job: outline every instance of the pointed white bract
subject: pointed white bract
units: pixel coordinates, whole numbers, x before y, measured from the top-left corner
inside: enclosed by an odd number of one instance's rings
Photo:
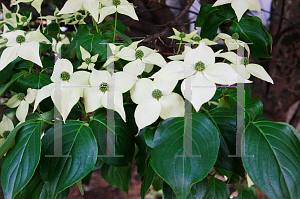
[[[7,24],[11,25],[12,27],[17,28],[18,23],[17,22],[17,14],[19,10],[19,6],[17,6],[17,11],[16,13],[12,13],[11,11],[7,9],[5,5],[2,3],[3,19],[3,21],[0,21],[0,24],[4,23]]]
[[[240,46],[244,48],[245,48],[248,53],[248,58],[250,55],[250,49],[248,45],[244,42],[240,40],[236,39],[233,39],[230,35],[223,33],[219,33],[215,38],[213,41],[216,41],[220,39],[223,39],[228,49],[228,51],[237,50],[239,47]],[[233,33],[237,35],[236,36],[238,39],[239,35],[236,33]]]
[[[20,3],[25,3],[32,2],[31,5],[33,7],[37,10],[38,13],[41,13],[41,5],[43,1],[44,0],[13,0],[15,1],[11,2],[11,6],[14,5],[18,5]]]
[[[80,71],[73,73],[73,68],[72,64],[69,60],[63,59],[58,59],[55,64],[53,73],[51,79],[52,83],[40,89],[37,94],[34,106],[35,111],[40,102],[44,99],[50,96],[54,104],[62,116],[64,122],[65,122],[70,112],[73,107],[83,95],[83,89],[88,86],[88,81],[90,73],[84,71]],[[57,87],[59,89],[56,91]]]
[[[41,33],[38,31],[32,31],[25,35],[25,32],[21,30],[16,30],[16,31],[5,33],[1,35],[3,38],[7,39],[6,47],[7,47],[3,52],[0,58],[0,71],[4,69],[8,64],[18,57],[31,61],[43,68],[39,53],[39,43],[42,42],[49,42],[47,38]]]
[[[104,0],[100,0],[101,4],[101,8],[99,9],[100,15],[98,23],[101,23],[104,19],[107,16],[116,12],[121,14],[126,15],[135,20],[139,20],[136,14],[134,9],[134,5],[130,3],[126,0],[109,0],[111,1]]]
[[[236,14],[239,22],[245,12],[247,11],[247,9],[255,11],[261,12],[261,8],[259,0],[217,0],[214,4],[213,6],[219,6],[225,4],[231,3],[231,5]]]
[[[156,77],[153,82],[149,79],[145,78],[140,79],[130,91],[132,101],[138,104],[134,114],[135,120],[139,130],[153,123],[160,117],[166,119],[172,117],[180,117],[184,116],[184,101],[181,96],[176,93],[172,92],[176,85],[178,81],[161,81],[160,77]]]
[[[97,54],[93,56],[91,56],[89,52],[87,52],[84,48],[80,46],[81,56],[82,54],[82,60],[84,61],[78,69],[85,69],[92,70],[93,67],[94,69],[95,64],[93,64],[97,61],[99,54]]]
[[[15,128],[14,127],[13,123],[7,116],[3,115],[2,120],[0,123],[0,136],[1,134],[0,143],[0,148],[6,140],[11,131]]]

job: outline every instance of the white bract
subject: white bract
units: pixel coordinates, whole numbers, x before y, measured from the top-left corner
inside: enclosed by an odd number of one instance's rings
[[[201,42],[198,48],[192,50],[186,54],[184,61],[184,76],[187,77],[182,83],[181,88],[182,93],[186,99],[188,99],[193,105],[196,111],[199,111],[202,104],[210,100],[214,96],[216,89],[216,84],[229,85],[242,82],[249,83],[251,82],[242,78],[231,68],[229,64],[223,63],[215,63],[215,54],[210,47],[206,46],[204,42]],[[191,89],[191,95],[187,95],[186,89]]]
[[[78,12],[74,12],[74,14],[66,20],[66,24],[74,25],[77,24],[87,24],[84,21],[84,20],[87,16],[88,15],[86,11],[84,15],[82,13]],[[72,20],[73,20],[72,22],[68,22]],[[64,21],[65,20],[61,21],[64,22]]]
[[[28,88],[27,90],[27,94],[26,97],[24,93],[19,93],[10,98],[10,100],[6,103],[5,103],[8,107],[13,108],[14,108],[18,107],[16,111],[16,115],[17,119],[21,122],[24,122],[27,115],[28,114],[29,104],[33,103],[33,102],[35,99],[37,92],[37,90],[35,89]]]
[[[197,34],[197,30],[194,31],[188,34],[184,33],[185,32],[180,32],[174,28],[173,29],[175,35],[173,35],[167,38],[171,39],[175,39],[180,41],[191,42],[193,37]]]
[[[163,79],[156,78],[152,81],[146,78],[143,78],[136,82],[135,86],[131,90],[131,97],[132,101],[138,104],[134,114],[135,120],[139,130],[151,124],[157,120],[160,116],[163,120],[172,117],[183,117],[185,112],[184,105],[184,101],[180,95],[172,92],[176,85],[176,82],[172,81],[168,82],[164,81],[160,81]]]
[[[14,126],[12,122],[7,116],[3,115],[2,121],[0,123],[0,136],[1,134],[2,138],[0,138],[0,146],[2,146],[5,141],[10,133],[14,128]]]
[[[248,45],[244,42],[237,39],[239,39],[239,35],[238,33],[234,33],[232,36],[232,38],[230,35],[223,33],[221,33],[217,35],[213,41],[216,41],[220,39],[223,39],[228,49],[228,51],[235,50],[237,50],[239,47],[240,46],[246,49],[248,53],[248,58],[250,55],[250,49]]]
[[[241,57],[236,54],[232,52],[228,52],[224,53],[220,53],[217,57],[221,57],[226,59],[232,63],[231,66],[238,74],[246,79],[248,79],[250,78],[250,74],[258,78],[268,82],[274,84],[273,80],[272,79],[268,73],[267,73],[263,67],[257,64],[250,64],[249,62],[249,58],[247,57]]]
[[[62,45],[67,44],[71,43],[70,42],[68,38],[65,34],[59,34],[58,37],[59,41],[56,41],[56,39],[52,38],[52,51],[57,52],[55,53],[60,54],[61,49]]]
[[[14,27],[15,28],[17,28],[18,23],[17,22],[17,15],[19,8],[19,6],[17,6],[17,11],[16,13],[12,13],[11,11],[7,9],[3,3],[2,2],[3,17],[3,21],[0,21],[0,24],[5,23],[10,25]]]
[[[63,59],[58,59],[55,64],[53,73],[51,77],[52,83],[40,89],[37,94],[34,106],[35,111],[40,102],[51,95],[52,100],[55,105],[62,116],[64,123],[72,108],[78,101],[83,95],[83,89],[88,85],[88,81],[90,73],[83,71],[73,72],[73,68],[72,64],[69,60]]]
[[[259,0],[217,0],[213,6],[219,6],[224,4],[231,3],[231,5],[235,12],[237,16],[239,22],[240,20],[247,9],[255,11],[261,12],[261,8]]]
[[[101,107],[103,107],[117,111],[124,121],[126,121],[125,111],[123,105],[123,98],[122,93],[124,93],[131,89],[132,87],[138,79],[137,77],[131,74],[123,72],[118,72],[111,76],[110,72],[104,71],[99,71],[92,68],[92,72],[90,76],[89,81],[91,86],[85,89],[84,92],[85,108],[86,112],[91,112]]]
[[[91,14],[95,21],[98,21],[99,15],[99,8],[100,4],[99,0],[68,0],[58,14],[61,14],[74,13],[79,10],[84,9],[88,11]]]
[[[136,14],[134,9],[134,5],[130,3],[126,0],[112,0],[108,1],[106,0],[102,0],[101,3],[101,7],[99,11],[100,13],[100,17],[98,23],[101,23],[104,19],[107,16],[116,12],[122,14],[126,15],[130,17],[135,20],[139,20]]]
[[[121,49],[121,50],[116,56],[125,60],[131,61],[131,62],[125,65],[123,69],[124,72],[130,73],[137,76],[141,74],[142,74],[143,70],[149,73],[152,69],[154,65],[154,64],[158,66],[162,67],[166,65],[166,62],[162,56],[162,55],[151,49],[144,46],[140,46],[135,50],[129,47],[125,47]]]
[[[38,31],[32,31],[25,35],[25,31],[20,30],[16,30],[16,31],[5,33],[1,35],[4,38],[8,40],[6,44],[7,47],[3,52],[0,59],[0,71],[4,69],[11,61],[15,60],[18,56],[26,60],[32,61],[33,62],[42,67],[42,63],[39,54],[39,43],[42,42],[49,42],[45,36],[41,33]]]
[[[93,64],[97,61],[99,54],[97,54],[93,56],[91,56],[91,54],[82,47],[80,45],[81,56],[82,54],[82,60],[84,61],[78,69],[84,69],[88,68],[88,70],[92,70],[93,67],[94,69],[95,64]]]
[[[17,0],[13,2],[12,1],[11,5],[15,5],[21,3],[25,3],[32,2],[31,5],[33,7],[37,10],[38,13],[42,12],[41,11],[41,5],[43,1],[44,0]]]
[[[197,34],[195,35],[194,36],[191,41],[192,41],[193,44],[200,44],[201,41],[205,41],[203,42],[207,45],[215,45],[219,44],[206,38],[201,38],[200,35]]]

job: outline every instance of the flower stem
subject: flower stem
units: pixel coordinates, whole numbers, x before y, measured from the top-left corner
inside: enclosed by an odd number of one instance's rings
[[[44,33],[44,30],[43,19],[41,19],[41,22],[40,22],[42,26],[42,33]],[[40,15],[40,17],[42,17],[41,13],[39,13]]]
[[[115,19],[114,32],[113,43],[115,43],[116,32],[117,22],[117,12],[115,12]]]
[[[75,24],[73,24],[75,30],[77,33],[77,28]]]
[[[179,46],[177,54],[178,55],[180,51],[182,43],[182,41],[181,39]]]
[[[90,119],[87,114],[85,110],[80,101],[78,101],[78,103],[81,109],[81,111],[85,118],[89,123]]]
[[[97,33],[99,33],[98,26],[98,25],[94,18],[92,17],[94,27],[95,26]]]
[[[28,60],[29,66],[30,66],[29,71],[30,74],[33,69],[31,62]]]

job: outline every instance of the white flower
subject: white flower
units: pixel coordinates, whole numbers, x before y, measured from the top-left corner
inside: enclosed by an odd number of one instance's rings
[[[151,124],[157,120],[159,116],[164,119],[172,117],[184,117],[184,101],[180,95],[172,92],[176,85],[177,84],[173,82],[167,83],[158,78],[153,81],[147,78],[143,78],[136,82],[135,86],[131,90],[131,97],[132,101],[138,104],[134,114],[136,123],[139,130]]]
[[[73,67],[70,61],[66,59],[58,59],[54,66],[54,70],[51,77],[52,83],[40,89],[37,94],[34,106],[35,111],[40,102],[51,95],[52,100],[57,108],[60,112],[62,116],[64,123],[72,108],[78,101],[83,95],[83,88],[87,86],[90,73],[84,71],[80,71],[73,73]],[[56,102],[56,97],[61,93],[61,102]],[[59,90],[55,90],[57,87]]]
[[[224,4],[231,3],[231,5],[235,12],[237,16],[239,22],[240,20],[247,9],[256,11],[261,12],[261,9],[259,0],[217,0],[213,6],[219,6]]]
[[[64,22],[65,20],[66,24],[74,25],[77,24],[87,24],[84,21],[84,20],[87,16],[88,15],[86,11],[84,15],[82,13],[78,12],[74,12],[74,15],[73,13],[71,18],[70,16],[68,19],[61,21]],[[75,20],[71,22],[68,22],[72,20]]]
[[[225,53],[221,53],[216,57],[221,57],[226,59],[230,61],[232,63],[231,66],[240,76],[246,78],[244,79],[248,79],[250,78],[250,74],[258,78],[268,82],[274,84],[274,83],[272,79],[262,66],[261,66],[257,64],[250,64],[249,62],[249,58],[247,57],[241,57],[236,54],[232,52],[227,52]]]
[[[154,65],[154,64],[158,66],[162,67],[166,65],[166,62],[162,56],[162,55],[151,49],[144,46],[140,46],[135,50],[129,47],[125,47],[121,49],[121,50],[116,56],[125,60],[131,61],[131,62],[125,65],[123,69],[124,72],[130,73],[137,76],[141,74],[142,74],[143,70],[149,73],[152,69]]]
[[[31,5],[32,6],[36,9],[39,14],[41,11],[41,5],[43,1],[44,0],[15,0],[15,1],[10,4],[13,5],[17,5],[15,4],[19,5],[17,4],[22,3],[32,2]]]
[[[10,32],[2,34],[2,37],[7,39],[8,41],[6,44],[7,47],[3,52],[0,59],[0,71],[6,67],[11,61],[15,60],[18,56],[26,60],[29,60],[33,62],[42,67],[42,63],[40,59],[39,52],[39,42],[48,42],[47,38],[41,33],[38,31],[32,31],[25,35],[25,32],[21,30],[17,30],[17,31]]]
[[[79,10],[84,9],[90,12],[90,13],[95,20],[96,21],[98,21],[99,15],[99,8],[100,4],[99,0],[68,0],[64,5],[60,12],[57,14],[62,14],[73,13]]]
[[[239,39],[239,35],[238,33],[234,33],[232,36],[232,38],[230,35],[223,33],[219,33],[215,38],[213,41],[216,41],[220,39],[223,39],[228,49],[228,51],[235,50],[239,48],[239,46],[240,46],[246,49],[248,53],[248,58],[250,55],[250,51],[249,46],[244,42],[237,39]]]
[[[138,79],[137,77],[131,74],[123,72],[118,72],[111,76],[109,72],[105,71],[99,71],[92,68],[92,73],[89,80],[91,87],[85,89],[84,92],[85,108],[86,112],[91,112],[101,107],[104,107],[109,109],[113,109],[118,112],[124,121],[126,121],[125,111],[123,105],[123,98],[122,93],[124,93],[131,89],[132,87]],[[107,103],[113,103],[113,108]]]
[[[0,145],[1,147],[7,138],[9,134],[14,128],[14,126],[12,122],[9,118],[4,115],[3,116],[2,121],[0,123],[0,134],[2,137],[0,140]]]
[[[27,26],[27,24],[31,21],[32,17],[32,13],[30,13],[30,15],[27,19],[27,17],[20,14],[17,14],[17,15],[19,19],[18,25]]]
[[[202,104],[210,100],[214,96],[216,89],[216,84],[229,85],[242,82],[249,83],[251,81],[246,80],[238,75],[230,66],[229,64],[223,63],[215,63],[215,54],[210,47],[206,46],[204,42],[201,42],[198,48],[192,50],[186,54],[184,61],[184,76],[187,77],[182,83],[181,88],[182,93],[186,99],[188,99],[193,105],[196,111],[199,111]],[[185,95],[185,89],[192,89],[192,95]]]
[[[193,37],[196,35],[198,30],[196,30],[188,34],[184,33],[185,32],[180,32],[174,28],[173,29],[175,35],[173,35],[167,38],[171,39],[175,39],[180,41],[191,42]]]
[[[70,42],[68,38],[65,34],[59,34],[58,37],[59,41],[57,43],[56,39],[52,38],[52,51],[57,52],[58,49],[58,51],[60,50],[62,45],[67,44],[71,43]]]
[[[28,114],[29,104],[33,103],[33,102],[35,99],[37,92],[37,90],[35,89],[28,88],[27,90],[27,94],[26,97],[24,93],[21,93],[17,94],[10,98],[10,100],[6,103],[5,103],[8,107],[13,108],[14,108],[18,107],[16,111],[16,115],[17,119],[21,122],[24,122],[27,115]]]
[[[3,21],[0,22],[0,24],[2,23],[6,23],[14,27],[15,28],[17,28],[17,14],[16,14],[18,12],[19,8],[19,6],[17,6],[17,12],[16,13],[14,13],[13,13],[5,7],[5,6],[2,2],[3,17]]]
[[[101,5],[102,3],[102,7],[100,9],[100,17],[98,23],[101,23],[104,19],[107,16],[116,12],[126,15],[130,17],[135,20],[138,20],[138,18],[135,12],[133,4],[130,3],[126,0],[112,0],[108,1],[106,0],[102,0]]]
[[[193,37],[192,42],[194,44],[200,44],[201,41],[205,41],[203,42],[207,45],[214,45],[219,44],[206,38],[202,38],[197,34]]]
[[[56,8],[53,15],[44,16],[40,17],[37,18],[41,19],[45,19],[47,20],[47,24],[49,24],[52,22],[50,21],[55,21],[56,23],[60,23],[59,20],[63,19],[68,22],[70,21],[72,16],[74,15],[72,14],[58,14],[59,12],[58,8]]]
[[[93,67],[94,69],[95,64],[93,64],[97,61],[98,57],[99,54],[97,54],[91,57],[90,53],[84,49],[84,48],[80,46],[81,56],[82,54],[82,60],[84,61],[78,69],[84,69],[88,68],[88,70],[92,70]]]
[[[112,43],[107,44],[109,45],[109,49],[107,49],[111,52],[111,56],[107,57],[107,60],[103,66],[104,67],[108,66],[111,63],[115,61],[117,61],[121,58],[116,56],[124,46],[123,45],[117,46]],[[140,42],[144,41],[143,40],[139,40],[139,41],[132,42],[128,47],[129,48],[131,48],[135,50]]]

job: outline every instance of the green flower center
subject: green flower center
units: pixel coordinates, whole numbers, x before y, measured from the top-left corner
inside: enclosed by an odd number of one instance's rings
[[[158,100],[163,96],[162,91],[158,89],[154,89],[156,90],[153,90],[152,95],[152,97]]]
[[[113,5],[116,6],[120,5],[121,3],[121,1],[119,0],[113,0]]]
[[[135,54],[136,59],[140,59],[144,57],[144,52],[141,50],[137,50]]]
[[[16,42],[21,44],[21,43],[25,42],[25,37],[21,35],[18,35],[16,38]]]
[[[77,19],[78,21],[82,19],[83,17],[81,15],[77,15],[76,17],[76,21]]]
[[[17,97],[17,99],[21,101],[25,99],[25,94],[23,93],[19,93]]]
[[[104,82],[100,84],[99,90],[103,92],[104,94],[107,90],[108,92],[109,87],[108,83],[107,83]]]
[[[180,38],[185,38],[186,36],[187,35],[183,32],[182,31],[179,35]]]
[[[195,36],[194,39],[195,42],[200,42],[201,41],[201,37],[199,36]]]
[[[5,18],[9,19],[12,18],[12,14],[10,13],[6,13]]]
[[[205,64],[201,61],[200,61],[196,63],[195,66],[195,70],[201,72],[205,69]]]
[[[238,40],[239,38],[239,34],[238,33],[234,33],[232,36],[232,37],[234,40]]]
[[[26,21],[27,23],[27,18],[28,17],[25,16],[21,17],[21,22],[25,23]]]
[[[3,138],[7,139],[8,135],[9,137],[10,131],[4,131],[3,134]]]
[[[245,66],[249,64],[250,62],[249,63],[249,58],[247,57],[245,57],[241,59],[241,61]]]
[[[85,63],[89,65],[92,61],[91,62],[91,58],[86,58],[85,61]]]
[[[61,80],[64,81],[68,81],[70,78],[70,74],[68,72],[64,71],[61,73]]]

